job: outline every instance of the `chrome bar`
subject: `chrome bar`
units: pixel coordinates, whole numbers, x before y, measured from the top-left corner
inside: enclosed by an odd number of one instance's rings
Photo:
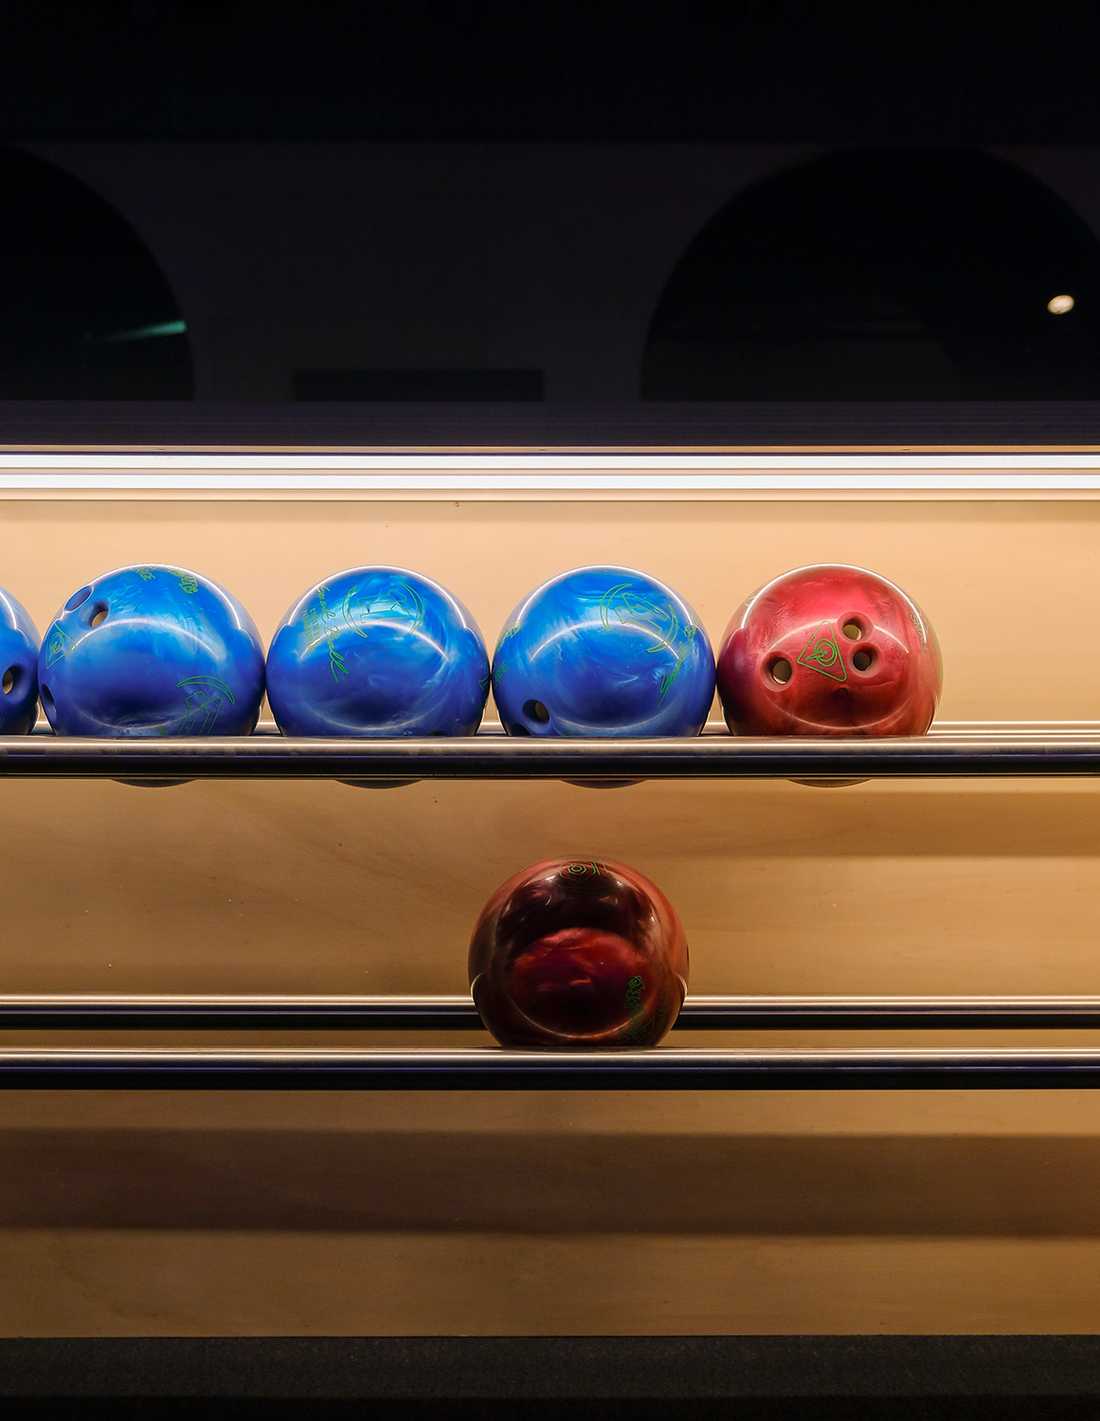
[[[957,721],[941,719],[935,721],[927,733],[931,737],[975,734],[980,735],[1001,733],[1046,736],[1063,734],[1100,733],[1100,719],[1085,719],[1038,721],[995,720],[981,721]],[[476,733],[478,737],[492,736],[505,737],[504,725],[498,718],[486,717]],[[707,720],[701,734],[705,736],[730,734],[725,723],[720,717]],[[280,735],[277,723],[270,717],[261,717],[252,735]],[[32,734],[53,737],[53,732],[47,721],[41,714]]]
[[[309,1030],[480,1030],[480,1019],[469,995],[384,996],[229,994],[196,995],[160,994],[0,994],[0,1030],[26,1029],[63,1030],[126,1029],[159,1030],[302,1029]]]
[[[918,738],[822,740],[736,737],[715,730],[693,738],[627,740],[508,737],[491,729],[470,737],[385,740],[292,738],[266,732],[249,736],[146,740],[57,737],[46,733],[0,738],[0,777],[112,779],[147,782],[199,779],[333,779],[383,784],[420,779],[605,781],[701,778],[783,778],[827,780],[1012,776],[1018,777],[1091,776],[1100,774],[1100,729],[1048,726],[951,728]]]
[[[676,1050],[545,1053],[481,1049],[424,1050],[248,1048],[90,1048],[74,1050],[38,1048],[0,1050],[0,1089],[429,1090],[642,1090],[1091,1089],[1100,1087],[1100,1049],[939,1049]]]
[[[41,1029],[242,1030],[255,1029],[456,1031],[480,1029],[480,1020],[470,998],[464,995],[378,996],[234,994],[0,994],[0,1030]],[[1003,1029],[1100,1029],[1100,996],[803,996],[695,995],[687,998],[676,1026],[678,1030]]]

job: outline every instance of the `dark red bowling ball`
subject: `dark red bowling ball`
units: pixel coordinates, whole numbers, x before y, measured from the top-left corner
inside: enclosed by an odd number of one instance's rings
[[[942,687],[942,664],[935,633],[917,604],[897,585],[866,569],[841,565],[803,567],[778,577],[749,598],[730,621],[719,653],[717,684],[726,720],[732,732],[749,735],[856,736],[903,736],[924,734],[933,718]]]
[[[473,997],[485,1026],[501,1045],[518,1048],[585,1049],[652,1046],[665,1036],[680,1012],[687,986],[688,952],[684,931],[674,909],[657,886],[631,867],[600,861],[555,859],[538,863],[513,876],[495,892],[478,918],[469,949],[469,974]]]

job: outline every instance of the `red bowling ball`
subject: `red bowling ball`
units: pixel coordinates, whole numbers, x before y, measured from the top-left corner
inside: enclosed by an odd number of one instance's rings
[[[657,1044],[675,1023],[687,989],[688,945],[675,910],[657,887],[635,869],[607,862],[555,859],[538,863],[513,876],[494,893],[477,921],[469,949],[469,974],[474,1000],[485,1026],[501,1045],[517,1048],[573,1049],[636,1048]]]
[[[925,734],[933,718],[942,687],[942,664],[935,633],[919,607],[901,588],[873,572],[841,564],[799,568],[775,579],[748,599],[729,622],[719,654],[717,684],[727,724],[733,733],[766,736],[908,736]]]

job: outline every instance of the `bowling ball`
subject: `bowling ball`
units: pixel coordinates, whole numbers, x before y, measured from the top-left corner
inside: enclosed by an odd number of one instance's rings
[[[283,733],[306,736],[399,737],[472,735],[480,723],[489,687],[489,659],[477,624],[462,604],[442,586],[416,573],[389,567],[363,567],[333,575],[310,589],[289,609],[273,639],[267,663],[268,694],[273,713]]]
[[[714,655],[696,613],[676,593],[652,577],[620,566],[593,566],[566,572],[537,588],[513,611],[497,644],[493,664],[493,692],[505,729],[510,735],[596,737],[696,736],[706,721],[714,693]]]
[[[36,722],[38,702],[37,659],[39,642],[37,630],[25,608],[10,594],[0,587],[0,735],[15,735],[28,733]]]
[[[898,586],[869,570],[841,565],[803,567],[778,577],[748,599],[729,622],[719,654],[717,684],[726,720],[732,732],[749,735],[854,736],[903,736],[924,734],[933,718],[942,686],[941,657],[933,629],[915,602]]]
[[[121,568],[79,588],[68,598],[47,629],[39,655],[39,690],[50,724],[58,734],[135,738],[248,734],[255,728],[264,687],[262,642],[249,614],[225,589],[199,574],[174,566],[144,565]]]
[[[637,870],[615,863],[565,858],[542,861],[514,875],[493,894],[476,923],[469,950],[469,974],[474,1000],[485,1026],[501,1045],[520,1048],[582,1049],[652,1046],[664,1037],[678,1016],[687,988],[688,947],[678,916],[661,891]]]

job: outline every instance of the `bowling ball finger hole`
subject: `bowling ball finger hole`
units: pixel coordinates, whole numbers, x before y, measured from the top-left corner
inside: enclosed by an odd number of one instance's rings
[[[84,586],[73,593],[69,599],[65,604],[65,611],[73,611],[82,605],[88,598],[91,594],[92,589],[91,586]]]
[[[98,603],[93,608],[89,620],[89,626],[94,629],[99,626],[106,620],[108,613],[108,609],[106,604]]]
[[[870,670],[876,659],[876,653],[870,648],[861,648],[852,655],[852,666],[858,671],[863,672]]]
[[[541,725],[549,724],[550,714],[547,708],[540,700],[528,700],[523,707],[523,713],[529,720]]]
[[[848,640],[859,641],[866,635],[866,630],[862,622],[857,617],[849,617],[844,623],[842,627],[843,634]]]
[[[5,695],[11,695],[20,683],[22,676],[22,669],[14,665],[7,668],[0,679],[0,688]]]
[[[776,684],[785,685],[790,681],[793,673],[792,663],[787,659],[782,657],[776,657],[769,662],[767,669],[771,678]]]

